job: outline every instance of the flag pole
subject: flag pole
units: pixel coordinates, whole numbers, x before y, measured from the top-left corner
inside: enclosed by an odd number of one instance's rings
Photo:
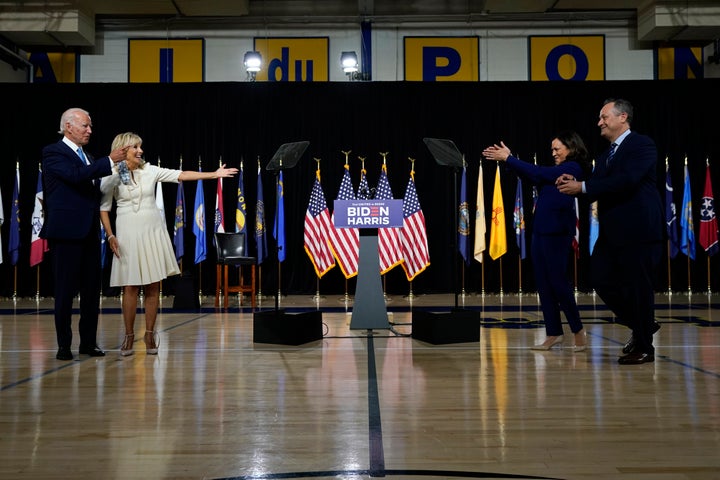
[[[710,274],[711,272],[710,261],[710,257],[708,256],[706,260],[707,260],[707,294],[709,295],[712,293],[711,288],[711,278]]]
[[[708,254],[706,258],[707,280],[707,293],[709,296],[712,292],[711,287],[711,268],[710,255]],[[710,169],[709,168],[709,157],[706,157],[706,169]],[[709,170],[708,170],[706,175],[709,175]]]
[[[40,301],[40,266],[39,263],[36,272],[36,301]]]
[[[520,252],[518,255],[518,296],[522,296],[523,295],[522,284],[522,255]]]
[[[160,280],[159,285],[159,298],[160,302],[162,302],[163,296],[163,280]],[[158,154],[157,161],[157,166],[161,168],[161,160],[159,155]],[[167,222],[165,218],[163,218],[163,222],[165,223],[167,229]],[[164,206],[164,202],[163,200],[163,204]],[[163,210],[163,214],[164,216],[164,212]],[[160,183],[157,184],[160,185]]]
[[[348,291],[348,280],[349,279],[345,278],[345,289],[343,298],[343,302],[346,304],[350,302],[350,297]]]
[[[668,256],[667,260],[668,264],[668,289],[667,293],[668,295],[672,295],[672,274],[670,270],[672,267],[671,268],[670,255],[670,250],[672,246],[670,242],[671,241],[668,237]]]
[[[277,275],[278,279],[277,286],[277,293],[276,310],[279,308],[278,303],[282,296],[281,289],[281,267],[282,263],[279,258],[280,244],[277,247],[278,252],[277,257]],[[279,170],[278,178],[282,171],[282,157],[279,160]],[[278,239],[275,240],[279,243],[280,232],[279,234],[280,226],[278,222]],[[278,186],[276,184],[276,197],[277,195],[277,190]],[[279,197],[275,200],[279,202]],[[284,189],[283,191],[283,197],[284,195]],[[284,228],[284,225],[281,226]]]
[[[198,281],[198,288],[199,286],[198,293],[199,305],[202,306],[202,263],[201,261],[198,265],[198,272],[199,276]],[[201,171],[201,166],[202,160],[201,162],[201,157],[199,154],[198,159],[198,170]],[[204,207],[203,209],[203,216],[204,214]],[[197,180],[201,182],[203,180]],[[204,205],[204,201],[203,199],[203,203]]]
[[[574,252],[573,254],[574,264],[574,293],[577,294],[578,292],[578,273],[577,260],[577,256]]]
[[[668,296],[672,295],[671,270],[671,248],[672,248],[670,235],[668,236],[667,245],[667,283],[668,287],[667,294]],[[669,166],[669,158],[666,154],[665,161],[666,172],[668,172]],[[668,186],[666,182],[666,191],[667,191]],[[666,196],[668,193],[666,192]]]
[[[690,266],[691,259],[689,254],[690,252],[690,245],[688,245],[687,266],[687,271],[688,291],[688,295],[689,297],[692,293],[691,284],[691,264]],[[685,170],[687,173],[687,154],[685,154],[684,161]],[[692,218],[690,214],[690,219]]]
[[[484,252],[480,252],[481,262],[481,296],[485,297],[485,269],[484,267],[485,263],[483,262]]]
[[[502,257],[500,257],[499,260],[499,277],[500,281],[499,284],[500,288],[499,292],[502,297],[503,293],[503,274],[502,261]]]
[[[320,277],[316,277],[316,292],[313,298],[313,301],[317,302],[318,304],[321,299],[320,290]],[[314,161],[315,160],[317,164],[317,170],[319,176],[321,158],[312,157]]]

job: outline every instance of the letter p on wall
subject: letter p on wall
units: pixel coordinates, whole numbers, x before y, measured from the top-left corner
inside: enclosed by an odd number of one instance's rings
[[[479,81],[479,39],[476,35],[467,37],[404,37],[405,69],[405,80],[410,81]]]

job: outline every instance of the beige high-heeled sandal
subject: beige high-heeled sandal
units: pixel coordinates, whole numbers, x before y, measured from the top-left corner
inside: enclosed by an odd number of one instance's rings
[[[146,345],[146,353],[150,355],[157,355],[159,347],[159,337],[155,331],[151,331],[145,330],[144,341]]]
[[[562,349],[563,338],[563,334],[558,336],[553,336],[547,337],[543,343],[536,345],[530,347],[531,350],[544,351],[551,350],[554,346],[559,344]]]
[[[121,356],[128,356],[133,355],[134,351],[133,349],[134,337],[134,333],[130,333],[125,335],[123,343],[121,347],[120,352]]]
[[[582,352],[586,350],[588,345],[587,335],[584,328],[579,331],[575,333],[575,344],[572,351],[577,353]]]

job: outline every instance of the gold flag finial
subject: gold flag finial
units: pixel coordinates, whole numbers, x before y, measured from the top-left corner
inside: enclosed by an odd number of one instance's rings
[[[346,151],[342,151],[341,149],[341,154],[342,152],[345,156],[345,164],[348,164],[349,162],[348,158],[351,152],[351,150]]]
[[[390,152],[379,152],[379,153],[383,158],[383,164],[386,165],[386,158],[389,153]]]

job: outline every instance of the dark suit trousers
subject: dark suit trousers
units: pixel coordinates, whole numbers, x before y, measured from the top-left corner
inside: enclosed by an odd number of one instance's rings
[[[90,347],[96,345],[96,333],[98,321],[101,274],[100,263],[100,244],[97,229],[92,229],[90,234],[86,238],[78,240],[55,239],[50,241],[50,249],[52,254],[55,279],[55,323],[58,346],[70,348],[72,341],[72,330],[71,326],[73,302],[75,296],[80,293],[80,317],[79,324],[80,344]]]
[[[654,355],[652,326],[655,320],[654,311],[654,281],[661,257],[662,243],[660,242],[614,246],[609,245],[601,235],[596,244],[591,259],[591,273],[593,286],[602,300],[617,317],[618,323],[625,325],[632,329],[638,351]]]
[[[576,333],[583,328],[571,283],[568,274],[568,264],[572,247],[572,235],[544,235],[534,234],[532,238],[532,246],[531,251],[537,289],[543,314],[547,336],[556,336],[563,335],[561,320],[561,311],[564,313],[572,332]]]

